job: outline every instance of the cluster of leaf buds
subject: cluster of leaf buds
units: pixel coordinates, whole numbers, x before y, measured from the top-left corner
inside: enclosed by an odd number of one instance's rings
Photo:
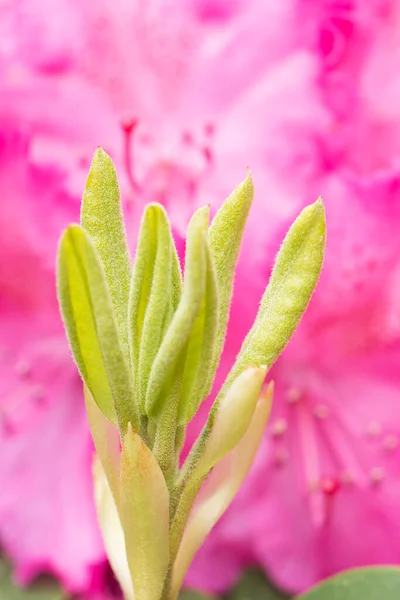
[[[209,395],[224,344],[233,287],[234,273],[244,229],[253,198],[253,185],[250,175],[233,191],[209,225],[209,207],[199,209],[192,218],[187,231],[184,278],[164,207],[152,203],[145,208],[138,239],[135,260],[131,266],[115,170],[111,159],[99,148],[94,157],[82,202],[81,225],[70,225],[61,238],[58,260],[58,297],[69,343],[83,382],[89,422],[97,454],[94,471],[98,516],[109,558],[127,600],[175,600],[192,557],[234,497],[252,463],[268,419],[272,397],[272,385],[263,389],[265,374],[289,340],[307,306],[321,270],[325,242],[325,217],[321,200],[305,208],[290,229],[279,252],[256,319],[225,382],[215,400],[202,431],[182,466],[179,462],[187,425],[204,399]]]

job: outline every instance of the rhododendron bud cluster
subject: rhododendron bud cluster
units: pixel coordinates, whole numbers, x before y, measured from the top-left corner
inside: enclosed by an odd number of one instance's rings
[[[61,0],[57,2],[3,0],[0,4],[0,303],[0,541],[18,584],[27,585],[43,572],[53,574],[68,592],[99,600],[115,591],[96,518],[91,474],[93,449],[79,377],[65,339],[55,293],[55,256],[58,237],[68,223],[78,222],[81,194],[95,146],[101,145],[111,154],[118,168],[128,241],[132,249],[136,245],[141,213],[146,203],[159,202],[167,209],[180,259],[183,255],[183,236],[190,216],[198,207],[210,204],[213,215],[237,182],[244,167],[250,164],[256,191],[238,262],[227,337],[213,389],[220,388],[255,317],[279,245],[290,224],[308,202],[323,193],[329,227],[323,273],[304,319],[267,378],[275,380],[272,412],[253,467],[236,498],[198,552],[188,572],[185,584],[213,593],[228,591],[248,565],[258,565],[276,585],[297,594],[326,577],[353,566],[399,563],[400,427],[400,202],[399,1],[395,0],[125,0]],[[188,426],[182,458],[187,454],[205,422],[214,394],[213,390]]]
[[[143,214],[134,263],[131,269],[115,169],[108,155],[99,148],[94,157],[82,203],[81,225],[69,225],[61,239],[58,256],[58,298],[71,350],[84,383],[87,411],[98,458],[94,471],[99,520],[110,561],[127,600],[175,599],[195,552],[233,498],[252,463],[270,413],[272,385],[261,393],[266,373],[286,345],[307,306],[321,271],[325,242],[325,216],[321,200],[304,209],[290,229],[279,252],[256,319],[195,443],[181,468],[179,462],[187,425],[210,392],[225,340],[236,264],[243,232],[253,198],[253,185],[249,174],[224,203],[209,227],[210,206],[196,210],[187,229],[184,280],[166,212],[160,204],[148,204]]]

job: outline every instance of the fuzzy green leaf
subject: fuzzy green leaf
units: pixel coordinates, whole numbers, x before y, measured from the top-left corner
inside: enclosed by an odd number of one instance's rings
[[[215,265],[218,280],[219,302],[219,320],[216,347],[213,363],[213,372],[217,368],[225,339],[232,295],[235,269],[240,249],[243,233],[251,206],[253,201],[254,189],[250,172],[247,177],[242,183],[238,185],[222,206],[213,219],[210,229],[210,246]]]
[[[154,204],[146,207],[142,221],[138,242],[131,284],[129,307],[131,365],[135,384],[139,397],[139,406],[143,414],[148,381],[152,365],[166,330],[171,320],[179,302],[181,291],[181,276],[179,263],[167,216],[164,209],[161,205]]]
[[[132,384],[129,371],[122,349],[111,299],[101,262],[89,235],[80,226],[72,225],[64,232],[61,240],[58,259],[58,295],[63,319],[69,341],[79,372],[102,412],[113,422],[118,421],[120,428],[124,431],[129,420],[137,426],[137,417]]]
[[[128,330],[127,325],[130,276],[130,260],[120,200],[119,188],[116,173],[112,160],[102,149],[98,147],[92,162],[83,196],[81,210],[81,225],[90,235],[103,265],[124,350],[128,357]]]
[[[263,297],[255,323],[244,341],[236,362],[229,375],[219,397],[223,395],[224,391],[243,369],[250,365],[270,367],[287,344],[307,307],[319,277],[323,261],[326,233],[325,213],[322,201],[321,199],[304,209],[291,227],[278,254],[270,280]]]
[[[121,518],[124,531],[128,562],[133,582],[135,597],[141,600],[159,600],[162,590],[169,562],[169,495],[162,471],[153,455],[138,434],[133,432],[129,425],[127,432],[124,438],[121,459],[121,478],[120,482]]]
[[[183,424],[188,423],[196,413],[201,402],[207,396],[213,381],[214,371],[213,367],[218,328],[219,304],[218,283],[213,259],[207,242],[205,246],[206,262],[206,281],[205,290],[200,312],[194,323],[189,339],[184,371],[182,379],[180,394],[180,401],[178,413],[178,423]]]
[[[176,387],[176,376],[182,376],[181,367],[184,362],[184,355],[193,327],[201,309],[205,291],[207,267],[206,240],[209,212],[209,207],[197,211],[189,224],[188,231],[184,282],[180,301],[172,320],[159,349],[152,367],[147,390],[146,403],[146,412],[153,419],[159,419],[164,404],[163,400],[169,396],[169,390]]]

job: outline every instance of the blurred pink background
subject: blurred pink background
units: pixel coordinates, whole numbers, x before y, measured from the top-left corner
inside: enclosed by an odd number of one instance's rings
[[[178,241],[194,208],[210,203],[214,212],[251,167],[256,194],[239,264],[228,338],[218,381],[228,369],[255,314],[282,236],[301,208],[323,194],[328,220],[327,254],[322,278],[301,326],[270,375],[277,385],[273,414],[254,468],[236,501],[205,544],[189,572],[187,584],[218,593],[233,585],[246,565],[260,565],[276,585],[294,593],[339,570],[365,564],[400,562],[400,105],[400,3],[395,0],[61,0],[1,0],[0,13],[0,546],[13,565],[16,579],[25,585],[42,572],[55,575],[66,589],[87,599],[115,597],[94,512],[91,476],[92,445],[88,431],[80,383],[60,323],[54,288],[54,266],[58,236],[67,224],[79,220],[80,198],[93,151],[100,144],[114,159],[119,175],[132,249],[144,203],[160,200],[168,209]],[[204,421],[204,409],[192,426],[188,442]]]

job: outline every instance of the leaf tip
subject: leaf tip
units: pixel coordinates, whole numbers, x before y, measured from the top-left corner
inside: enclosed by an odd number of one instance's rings
[[[90,167],[83,196],[81,210],[81,220],[85,221],[87,218],[87,214],[85,218],[85,212],[90,208],[85,206],[87,204],[88,194],[90,195],[94,193],[93,185],[94,186],[98,185],[100,181],[103,181],[105,177],[111,177],[112,181],[116,180],[116,172],[114,164],[110,156],[99,146],[96,150],[93,156]]]
[[[82,227],[78,224],[72,223],[65,230],[65,235],[68,237],[73,238],[82,234]]]
[[[98,162],[106,161],[108,162],[112,162],[111,158],[104,150],[101,146],[98,146],[93,156],[92,163],[92,165]]]
[[[319,243],[322,254],[323,255],[326,238],[326,219],[325,208],[321,195],[315,202],[305,207],[300,214],[292,226],[299,232],[303,232],[307,229],[310,233],[313,232],[318,236],[320,233],[320,237],[314,238],[315,242]]]
[[[134,433],[132,425],[133,424],[129,421],[127,425],[127,427],[125,437],[127,436],[131,438],[133,437]]]
[[[245,185],[250,189],[253,191],[254,191],[254,185],[251,171],[249,167],[247,167],[246,170],[246,178],[243,182],[243,185]]]
[[[319,196],[317,200],[312,204],[310,206],[310,210],[311,208],[314,213],[314,214],[325,221],[325,207],[322,196]]]

